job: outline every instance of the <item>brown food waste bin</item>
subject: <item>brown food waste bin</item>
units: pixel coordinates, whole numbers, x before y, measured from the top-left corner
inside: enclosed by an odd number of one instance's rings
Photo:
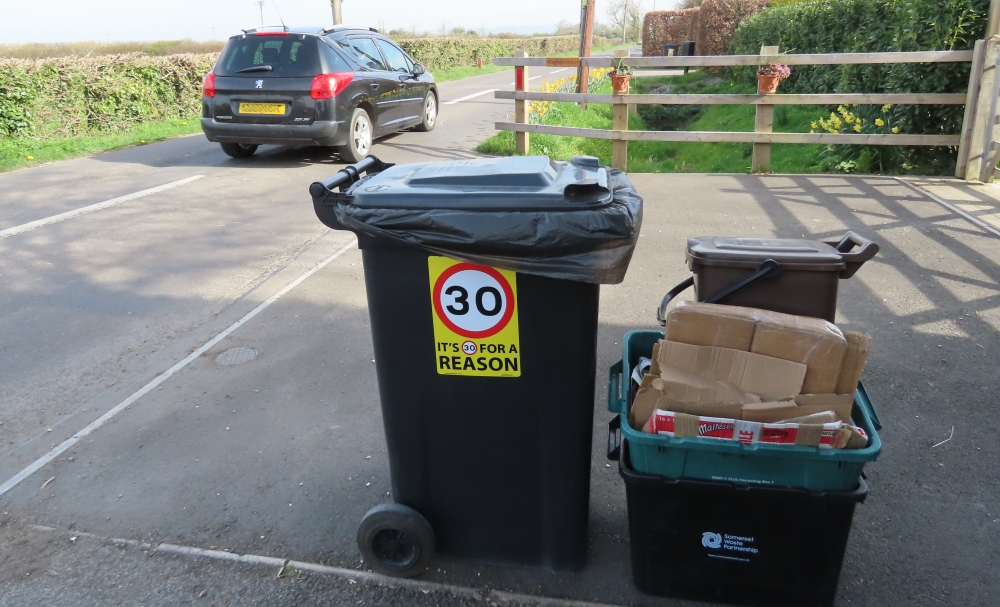
[[[849,278],[867,261],[873,258],[879,250],[879,245],[853,232],[848,232],[838,242],[828,242],[794,239],[742,238],[706,236],[688,239],[686,256],[689,268],[695,274],[667,293],[658,310],[658,321],[664,326],[667,305],[675,296],[694,284],[697,301],[750,307],[835,321],[839,280]]]

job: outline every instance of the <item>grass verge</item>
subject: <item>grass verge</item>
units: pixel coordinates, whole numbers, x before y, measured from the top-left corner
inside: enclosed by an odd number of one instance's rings
[[[47,140],[19,139],[0,139],[0,172],[39,164],[154,142],[177,136],[201,132],[200,120],[197,116],[191,118],[149,122],[121,132],[46,139]]]

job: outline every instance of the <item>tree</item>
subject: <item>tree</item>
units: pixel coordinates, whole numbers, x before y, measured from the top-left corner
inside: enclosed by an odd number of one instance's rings
[[[610,22],[623,37],[623,41],[638,40],[641,33],[643,12],[640,0],[607,0],[605,12]]]

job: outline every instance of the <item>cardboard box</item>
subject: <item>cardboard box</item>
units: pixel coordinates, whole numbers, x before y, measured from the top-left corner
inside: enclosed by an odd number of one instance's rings
[[[867,447],[868,438],[863,430],[838,421],[824,424],[764,423],[723,418],[697,416],[656,409],[643,431],[678,438],[701,438],[736,441],[745,444],[759,444],[811,446],[822,448],[854,449]]]
[[[755,403],[746,404],[742,406],[740,419],[748,421],[763,423],[773,423],[796,417],[801,417],[800,409],[793,400],[788,401]]]
[[[665,338],[670,341],[700,346],[710,346],[749,351],[756,325],[754,309],[741,307],[682,301],[677,304],[668,314],[665,330]]]
[[[849,331],[844,333],[847,344],[840,372],[834,392],[838,394],[853,394],[856,390],[872,344],[872,338],[865,333]]]
[[[804,364],[727,348],[692,345],[669,341],[661,341],[658,354],[661,374],[671,367],[712,380],[730,383],[742,391],[761,396],[764,400],[779,400],[792,397],[800,393],[807,370]],[[699,398],[698,402],[707,402]]]
[[[805,415],[825,411],[834,411],[840,420],[846,423],[850,423],[853,409],[854,394],[801,394],[794,397],[795,402],[799,407],[799,415]]]
[[[835,391],[846,348],[846,341],[841,331],[833,324],[820,319],[759,310],[757,314],[757,322],[750,350],[753,353],[806,364],[807,368],[801,390],[804,394],[829,394]]]
[[[759,397],[746,393],[729,383],[713,380],[672,367],[661,368],[661,376],[648,375],[644,376],[632,404],[629,414],[629,422],[632,428],[641,429],[656,408],[667,409],[682,407],[686,403],[698,403],[696,410],[733,412],[735,408],[725,404],[735,404],[737,408],[745,403],[760,402]],[[720,408],[711,410],[712,405]]]

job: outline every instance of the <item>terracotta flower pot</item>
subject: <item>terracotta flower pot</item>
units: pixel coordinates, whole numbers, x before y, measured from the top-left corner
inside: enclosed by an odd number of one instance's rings
[[[631,75],[625,75],[621,76],[613,73],[610,76],[613,92],[615,94],[627,94],[629,90],[629,82]]]
[[[759,94],[772,94],[776,92],[781,79],[779,76],[767,76],[758,74]]]

